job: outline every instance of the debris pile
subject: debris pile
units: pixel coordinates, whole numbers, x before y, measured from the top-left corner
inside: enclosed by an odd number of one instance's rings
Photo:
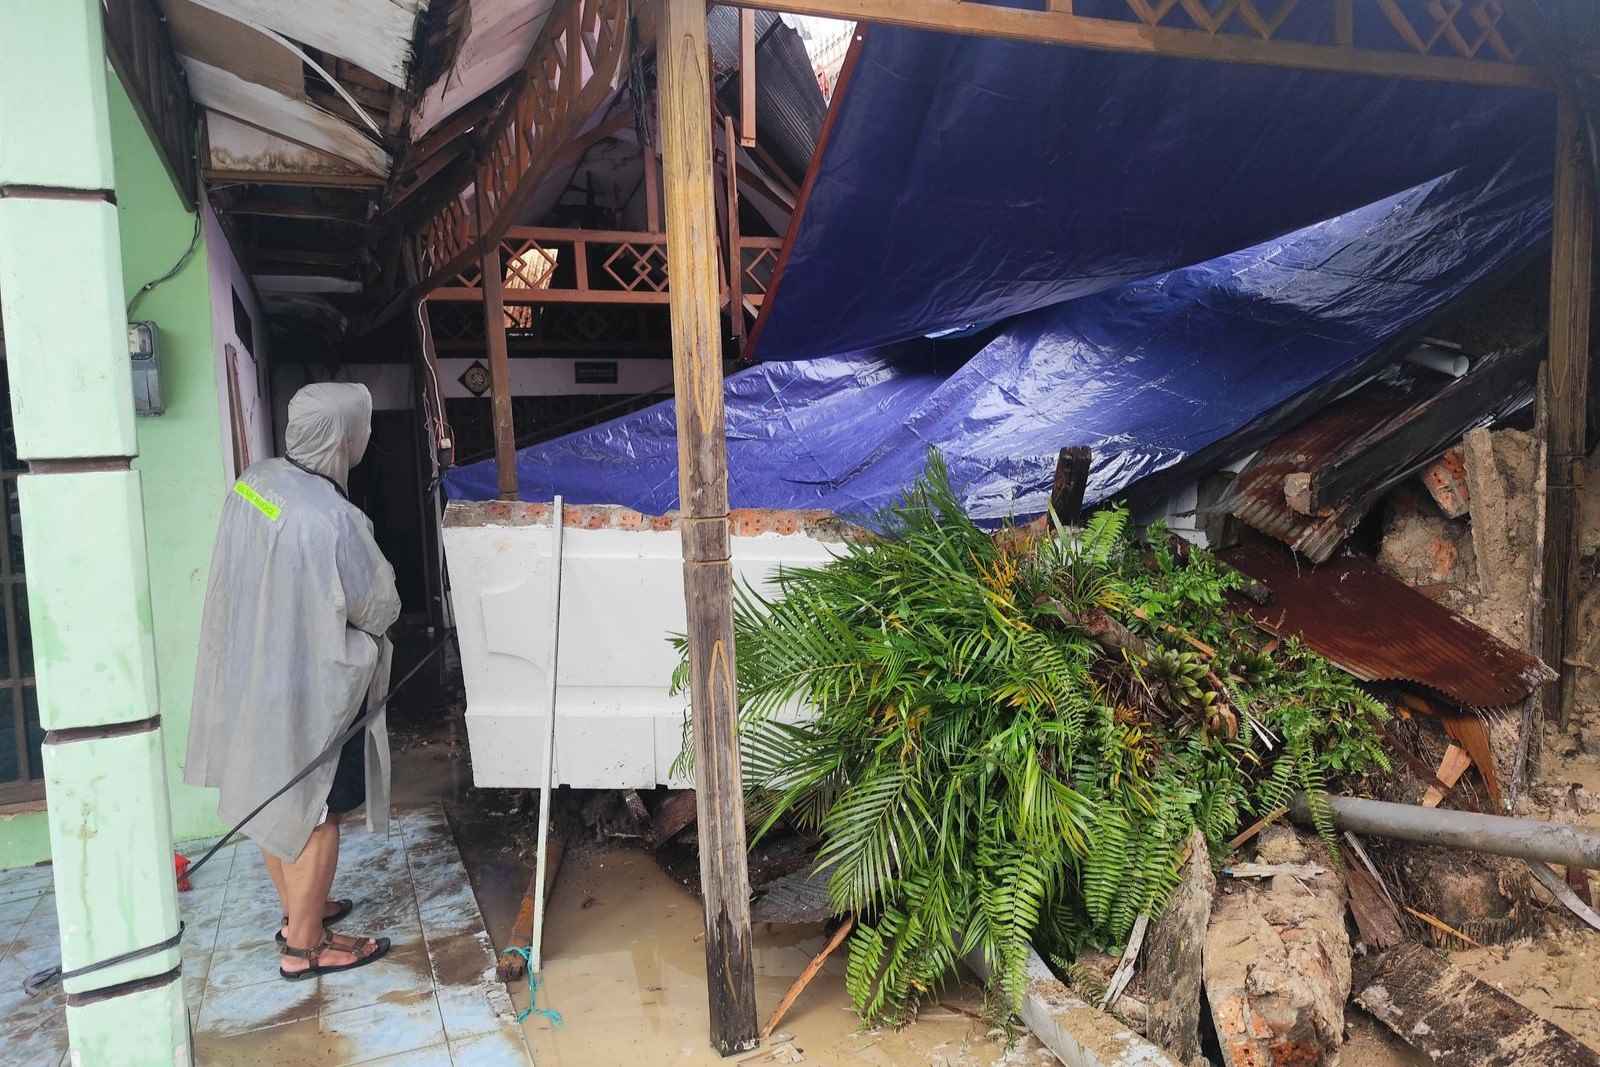
[[[1173,545],[1159,528],[1135,537],[1122,510],[1101,510],[1078,526],[985,533],[964,516],[935,454],[926,475],[885,523],[889,536],[853,544],[827,566],[780,573],[773,600],[741,590],[736,613],[747,817],[758,838],[786,821],[819,833],[832,911],[858,923],[849,941],[848,989],[869,1022],[905,1022],[962,957],[978,951],[992,967],[991,994],[1002,1017],[1022,1008],[1032,944],[1063,962],[1087,948],[1120,948],[1167,908],[1194,830],[1218,851],[1243,824],[1306,793],[1319,814],[1326,781],[1386,767],[1379,731],[1388,714],[1354,679],[1293,639],[1275,639],[1229,607],[1228,596],[1248,582],[1203,551]],[[787,712],[798,700],[813,712],[798,722]]]

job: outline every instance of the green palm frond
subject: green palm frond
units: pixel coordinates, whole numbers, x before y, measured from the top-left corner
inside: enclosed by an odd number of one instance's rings
[[[1102,508],[1078,527],[994,537],[966,519],[940,456],[931,454],[926,474],[879,523],[885,537],[846,544],[823,566],[784,567],[764,587],[738,586],[734,606],[739,723],[747,824],[755,840],[782,823],[820,835],[817,869],[827,875],[832,908],[857,916],[846,963],[846,988],[862,1017],[873,1024],[906,1022],[968,952],[981,952],[993,968],[988,1003],[1003,1017],[1019,1005],[1031,944],[1064,960],[1085,947],[1115,948],[1140,916],[1159,913],[1178,883],[1181,850],[1196,826],[1219,849],[1243,820],[1306,791],[1320,827],[1329,827],[1325,796],[1330,777],[1385,765],[1376,729],[1386,712],[1349,678],[1292,640],[1267,656],[1253,642],[1253,629],[1226,616],[1222,593],[1232,579],[1202,550],[1178,557],[1159,530],[1136,544],[1124,508]],[[1149,657],[1138,662],[1107,652],[1062,617],[1105,611],[1152,643]],[[1238,736],[1212,735],[1207,715],[1221,701],[1238,713]],[[1218,651],[1209,663],[1166,628],[1192,634]],[[678,773],[693,769],[688,718]]]

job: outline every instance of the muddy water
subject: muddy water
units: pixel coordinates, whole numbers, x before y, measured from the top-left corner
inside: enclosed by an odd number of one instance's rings
[[[622,847],[577,849],[565,859],[550,905],[544,944],[545,972],[538,1004],[561,1012],[561,1026],[535,1015],[524,1026],[539,1067],[603,1067],[627,1065],[816,1064],[937,1067],[1049,1064],[1055,1062],[1030,1036],[1008,1052],[975,1017],[980,997],[972,986],[954,986],[913,1025],[900,1031],[860,1031],[843,986],[843,954],[832,958],[795,1004],[774,1036],[757,1054],[735,1061],[721,1060],[708,1046],[704,953],[700,901],[662,871],[648,852]],[[757,1000],[762,1022],[824,941],[819,928],[758,928],[754,931]],[[515,983],[514,994],[519,1008],[527,1004],[526,985]]]

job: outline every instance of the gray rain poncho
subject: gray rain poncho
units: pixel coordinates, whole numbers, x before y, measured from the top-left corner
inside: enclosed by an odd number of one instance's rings
[[[204,607],[184,781],[220,789],[219,814],[230,826],[285,783],[353,723],[365,699],[378,700],[387,686],[391,648],[385,634],[401,611],[393,570],[375,542],[370,520],[344,496],[349,471],[363,456],[370,436],[372,401],[362,385],[324,382],[303,387],[290,401],[285,439],[287,456],[250,465],[228,493],[215,546]],[[298,857],[321,818],[336,767],[336,754],[263,811],[243,831],[268,852],[290,862]],[[371,720],[366,735],[367,821],[376,832],[387,829],[390,752],[381,709]]]

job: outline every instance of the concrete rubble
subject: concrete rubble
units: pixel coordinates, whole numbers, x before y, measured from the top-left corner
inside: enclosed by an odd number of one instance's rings
[[[1309,876],[1276,875],[1264,884],[1235,882],[1216,898],[1205,942],[1203,968],[1205,990],[1226,1067],[1307,1066],[1336,1063],[1344,1031],[1344,1009],[1351,987],[1351,946],[1345,923],[1344,886],[1321,849],[1302,842],[1292,830],[1279,826],[1264,831],[1257,852],[1258,862],[1302,864],[1316,859],[1329,871]]]

